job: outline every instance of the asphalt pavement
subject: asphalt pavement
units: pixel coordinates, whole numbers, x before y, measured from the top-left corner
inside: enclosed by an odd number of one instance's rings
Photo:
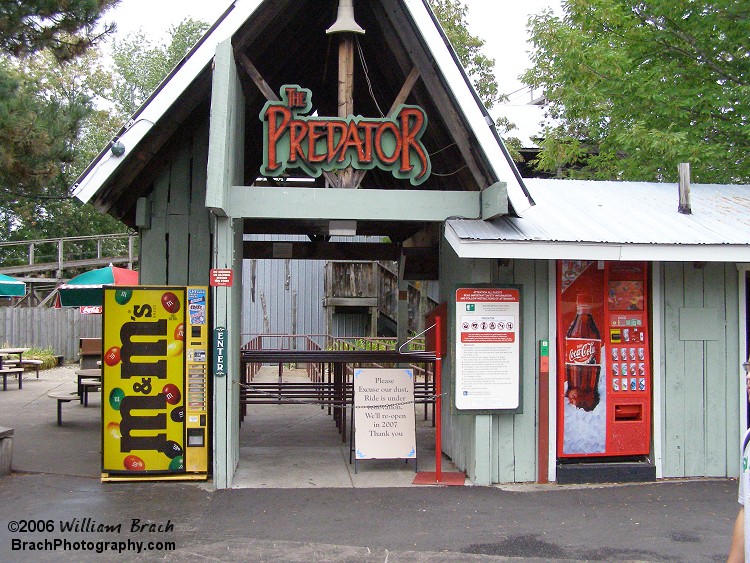
[[[443,487],[433,486],[317,486],[306,481],[305,488],[274,486],[214,490],[210,482],[159,482],[101,483],[98,472],[99,445],[96,397],[89,408],[74,404],[64,405],[63,427],[55,425],[55,402],[45,395],[49,390],[69,387],[72,372],[50,370],[25,382],[21,391],[12,383],[7,392],[0,392],[0,426],[15,427],[13,474],[0,478],[0,561],[389,561],[725,561],[737,507],[735,479],[666,480],[647,484],[607,485],[527,485]],[[282,475],[288,470],[281,464],[275,472]]]

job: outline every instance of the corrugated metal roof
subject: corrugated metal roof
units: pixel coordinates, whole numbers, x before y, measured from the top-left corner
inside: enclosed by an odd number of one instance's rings
[[[750,185],[691,185],[691,216],[677,212],[679,198],[677,184],[632,182],[611,182],[535,179],[527,179],[526,184],[536,204],[520,217],[506,216],[492,221],[470,220],[449,220],[446,236],[460,256],[488,256],[489,248],[470,250],[471,243],[505,245],[513,243],[518,247],[512,252],[498,246],[495,253],[499,257],[521,256],[525,252],[533,258],[585,258],[610,259],[596,254],[609,250],[618,252],[619,259],[686,260],[686,250],[695,255],[690,260],[713,261],[750,260]]]

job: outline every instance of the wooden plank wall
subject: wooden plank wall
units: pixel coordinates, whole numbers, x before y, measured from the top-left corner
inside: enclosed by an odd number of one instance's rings
[[[78,308],[53,309],[49,308],[19,308],[1,307],[0,312],[0,346],[7,344],[12,347],[35,347],[44,348],[51,347],[55,355],[63,355],[66,361],[74,361],[78,359],[79,337],[101,337],[102,315],[81,315]]]
[[[663,267],[663,286],[664,304],[660,305],[663,320],[661,381],[662,391],[661,419],[664,477],[711,477],[736,476],[738,468],[739,419],[740,365],[738,330],[739,319],[738,272],[734,264],[712,263],[703,264],[683,263],[665,263]]]
[[[493,435],[492,468],[492,483],[514,482],[531,482],[536,480],[537,455],[538,355],[538,340],[549,338],[549,262],[538,260],[514,260],[506,267],[499,268],[498,282],[521,285],[521,399],[522,413],[514,415],[493,414]]]
[[[459,468],[466,470],[471,478],[482,477],[483,466],[489,457],[489,481],[493,483],[512,482],[531,482],[536,480],[537,454],[537,403],[538,399],[537,378],[538,369],[537,340],[549,338],[549,261],[515,260],[500,268],[495,260],[460,260],[446,244],[441,253],[441,299],[452,303],[456,286],[480,283],[521,285],[521,397],[522,413],[515,414],[476,415],[456,412],[447,406],[453,404],[453,381],[452,350],[448,350],[448,357],[444,364],[443,389],[450,393],[444,403],[444,450]],[[449,335],[455,334],[455,309],[449,305]]]
[[[208,120],[178,135],[172,148],[171,157],[153,184],[153,189],[148,197],[151,209],[151,226],[147,229],[141,229],[141,283],[145,285],[169,284],[174,285],[208,285],[211,242],[209,214],[205,206],[208,147]]]

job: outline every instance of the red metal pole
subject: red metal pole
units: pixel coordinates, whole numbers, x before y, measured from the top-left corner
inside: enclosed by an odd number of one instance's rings
[[[436,403],[435,416],[435,447],[436,453],[435,478],[438,483],[441,481],[441,458],[442,454],[441,433],[441,380],[442,340],[441,319],[439,315],[435,315],[435,327],[436,334],[435,339],[436,357],[434,373],[435,383],[435,399]]]
[[[539,402],[538,407],[539,415],[538,438],[538,470],[537,481],[540,483],[548,483],[549,453],[549,382],[550,378],[549,367],[549,340],[540,340],[539,365]]]

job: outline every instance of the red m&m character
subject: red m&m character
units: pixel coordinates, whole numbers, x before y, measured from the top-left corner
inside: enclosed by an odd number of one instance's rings
[[[162,296],[161,301],[164,308],[167,312],[173,314],[180,310],[180,303],[176,295],[172,292],[165,292]]]
[[[105,354],[104,357],[105,364],[108,366],[113,367],[120,363],[121,360],[120,347],[114,346],[109,348]]]
[[[166,400],[168,404],[175,405],[180,402],[181,396],[179,388],[175,385],[170,383],[165,385],[162,390],[162,393],[166,396]]]

